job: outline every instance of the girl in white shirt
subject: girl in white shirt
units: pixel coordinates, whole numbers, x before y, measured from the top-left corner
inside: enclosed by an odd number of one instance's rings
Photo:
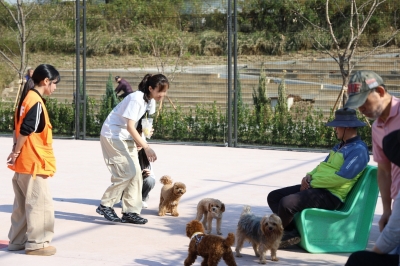
[[[165,96],[169,86],[168,80],[164,75],[160,74],[155,75],[147,74],[138,86],[139,90],[130,94],[121,101],[109,114],[102,126],[100,139],[104,160],[111,174],[111,184],[104,193],[99,206],[96,211],[110,221],[117,222],[140,224],[145,224],[148,220],[139,216],[142,208],[142,189],[143,183],[141,169],[139,164],[137,147],[136,143],[143,148],[150,162],[154,162],[157,158],[156,154],[142,138],[136,128],[139,120],[154,103],[154,101],[159,101]],[[122,201],[122,218],[118,217],[113,208],[114,204],[119,201],[121,194],[123,194]]]

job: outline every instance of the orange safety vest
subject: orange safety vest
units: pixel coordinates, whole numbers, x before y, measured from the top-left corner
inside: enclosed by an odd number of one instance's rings
[[[34,178],[38,175],[53,176],[56,170],[56,163],[52,145],[52,124],[51,126],[47,110],[41,97],[36,91],[30,90],[26,96],[21,106],[20,114],[17,114],[18,110],[17,108],[15,116],[20,115],[19,122],[15,117],[15,132],[17,139],[19,135],[22,123],[27,113],[36,103],[40,102],[42,106],[45,119],[45,126],[42,132],[38,133],[33,132],[28,137],[21,150],[20,154],[17,158],[14,165],[7,166],[11,169],[18,173],[29,174]]]

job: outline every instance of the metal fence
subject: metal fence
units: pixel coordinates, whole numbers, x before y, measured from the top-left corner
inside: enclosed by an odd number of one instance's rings
[[[288,48],[292,44],[283,36],[267,39],[255,36],[262,33],[252,31],[248,21],[236,20],[243,8],[237,5],[236,0],[228,1],[199,1],[201,7],[193,8],[195,1],[185,1],[184,8],[177,17],[171,13],[171,20],[182,22],[173,30],[147,29],[142,25],[130,27],[129,16],[135,13],[135,10],[108,10],[106,5],[102,13],[93,15],[85,5],[85,1],[76,1],[75,18],[69,18],[68,23],[76,21],[76,35],[66,37],[68,43],[76,43],[77,57],[68,56],[69,63],[60,68],[62,80],[53,96],[61,102],[67,101],[72,103],[76,94],[84,111],[85,96],[99,101],[105,93],[105,87],[110,75],[123,77],[135,88],[146,73],[164,72],[172,82],[167,97],[163,102],[163,108],[174,108],[178,106],[185,110],[194,109],[196,105],[211,106],[214,102],[227,116],[228,124],[235,120],[229,117],[235,114],[235,94],[246,105],[253,106],[253,95],[259,84],[260,73],[264,73],[267,81],[266,92],[272,107],[277,103],[279,83],[285,82],[289,108],[306,103],[328,115],[337,101],[342,85],[342,77],[337,63],[325,53],[314,49],[295,51]],[[372,55],[357,63],[355,69],[366,69],[375,71],[383,77],[389,91],[396,96],[400,96],[398,64],[400,49],[395,45],[376,50]],[[103,17],[108,19],[108,27],[115,27],[115,36],[106,40],[102,39],[101,32],[95,30],[99,21],[103,21]],[[121,54],[112,64],[102,65],[95,61],[107,57],[114,57],[114,54]],[[76,126],[82,134],[75,134],[77,138],[85,138],[85,129],[77,116]],[[3,99],[13,99],[16,90],[3,91]],[[356,54],[354,59],[359,59],[374,48],[370,47]],[[228,137],[236,139],[232,130],[238,126],[233,124],[228,126]],[[98,56],[100,49],[107,50],[107,54]],[[109,18],[111,12],[116,12],[117,19]],[[137,42],[137,36],[141,36],[143,42]],[[126,16],[126,21],[121,20],[121,16]],[[154,43],[144,37],[153,38]],[[269,34],[266,28],[263,34]],[[132,30],[134,34],[126,34]],[[145,49],[151,52],[145,54]]]

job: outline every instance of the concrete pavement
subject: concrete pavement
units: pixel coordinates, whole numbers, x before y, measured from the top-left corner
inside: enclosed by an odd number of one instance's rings
[[[202,198],[211,197],[220,199],[227,206],[222,223],[222,231],[225,237],[229,231],[234,233],[243,205],[250,205],[255,214],[262,215],[270,212],[266,199],[269,192],[274,189],[299,183],[302,177],[325,157],[327,153],[286,151],[262,149],[230,148],[225,147],[151,144],[159,159],[153,164],[156,177],[168,174],[176,181],[185,182],[188,192],[182,197],[179,207],[180,217],[158,217],[159,194],[162,184],[157,181],[155,188],[150,194],[148,209],[143,209],[142,216],[150,221],[145,225],[117,224],[109,222],[95,212],[101,196],[110,183],[110,175],[103,161],[99,141],[66,140],[54,139],[54,147],[58,169],[56,175],[50,181],[56,215],[55,234],[52,244],[58,249],[56,255],[49,257],[26,256],[23,251],[9,252],[6,248],[14,195],[11,182],[13,172],[6,167],[6,159],[11,149],[12,139],[7,137],[0,137],[0,158],[4,163],[0,170],[1,185],[0,202],[0,265],[5,266],[20,264],[61,266],[66,265],[148,265],[152,266],[171,265],[182,265],[186,257],[189,240],[185,235],[185,224],[195,217],[197,204]],[[311,254],[298,247],[291,249],[278,251],[279,262],[271,262],[269,252],[267,265],[344,265],[349,254]],[[244,246],[242,258],[235,258],[239,266],[258,265],[258,261],[248,243]],[[377,223],[382,211],[381,201],[379,197],[368,245],[371,248],[379,233]],[[202,258],[199,257],[194,265],[200,265]],[[116,213],[120,214],[120,208],[116,207]],[[218,265],[225,265],[223,261]]]

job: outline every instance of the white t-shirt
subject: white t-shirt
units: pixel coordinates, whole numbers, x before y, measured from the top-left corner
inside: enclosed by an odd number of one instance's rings
[[[126,140],[131,140],[133,139],[127,130],[127,125],[128,119],[135,121],[135,128],[139,120],[144,114],[148,109],[150,114],[155,113],[155,102],[153,98],[148,104],[143,100],[144,93],[140,91],[135,91],[124,98],[110,113],[104,122],[100,134],[106,138]]]

